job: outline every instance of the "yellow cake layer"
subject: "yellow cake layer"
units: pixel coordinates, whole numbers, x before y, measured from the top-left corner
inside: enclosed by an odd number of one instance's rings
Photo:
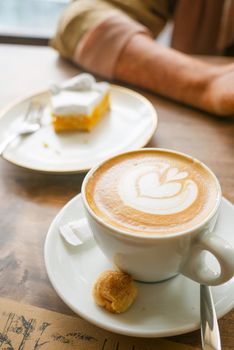
[[[108,92],[94,109],[91,115],[76,115],[74,114],[65,116],[52,114],[53,118],[53,125],[56,132],[68,131],[77,130],[87,130],[87,131],[91,130],[110,108],[110,95]]]

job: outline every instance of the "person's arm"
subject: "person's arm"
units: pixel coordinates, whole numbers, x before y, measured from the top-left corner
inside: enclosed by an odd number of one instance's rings
[[[138,34],[133,36],[122,51],[116,65],[114,75],[115,79],[148,89],[161,95],[172,99],[218,115],[234,115],[234,64],[222,66],[216,66],[208,64],[172,49],[163,47],[159,45],[151,38],[145,35]]]
[[[64,56],[70,59],[85,70],[110,80],[114,79],[148,89],[154,92],[175,100],[218,115],[234,115],[234,65],[217,66],[205,63],[190,56],[169,48],[164,48],[157,44],[154,38],[161,30],[169,15],[165,13],[167,6],[167,0],[160,2],[153,0],[151,6],[147,6],[148,2],[138,1],[128,2],[128,7],[124,0],[118,0],[117,2],[97,0],[82,0],[72,2],[64,13],[55,38],[53,42],[55,48]],[[118,8],[117,3],[122,6]]]

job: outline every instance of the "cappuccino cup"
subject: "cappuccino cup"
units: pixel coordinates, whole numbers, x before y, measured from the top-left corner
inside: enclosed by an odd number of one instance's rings
[[[219,182],[213,172],[201,162],[185,154],[165,149],[147,148],[120,154],[108,159],[89,171],[82,184],[82,198],[87,219],[97,243],[104,254],[117,268],[129,274],[136,280],[144,282],[159,282],[170,278],[178,274],[182,274],[201,284],[218,285],[227,281],[234,276],[234,250],[229,243],[212,233],[219,211],[222,196]],[[209,252],[216,258],[220,266],[220,272],[211,270],[206,264],[204,252]]]

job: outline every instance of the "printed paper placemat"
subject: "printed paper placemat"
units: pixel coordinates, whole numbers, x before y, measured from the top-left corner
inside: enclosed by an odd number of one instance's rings
[[[188,345],[185,345],[158,338],[153,339],[129,337],[111,333],[92,325],[78,317],[69,316],[55,312],[29,305],[22,304],[5,298],[0,298],[0,349],[5,350],[69,350],[75,349],[82,350],[194,350],[198,349]]]

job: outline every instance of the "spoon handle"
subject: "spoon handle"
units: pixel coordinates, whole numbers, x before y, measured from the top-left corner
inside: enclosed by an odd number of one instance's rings
[[[201,328],[202,350],[221,350],[221,345],[219,329],[216,314],[210,287],[201,284],[200,289],[200,304],[201,324]]]

